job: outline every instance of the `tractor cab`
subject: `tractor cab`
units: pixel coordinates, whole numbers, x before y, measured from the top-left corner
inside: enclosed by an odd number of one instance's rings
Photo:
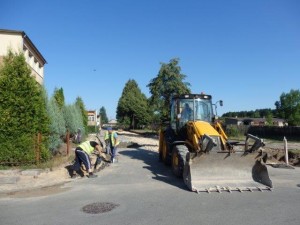
[[[178,130],[184,126],[188,121],[205,121],[211,123],[214,117],[212,100],[210,95],[200,94],[186,94],[184,95],[176,96],[172,98],[171,107],[171,125],[174,130]]]

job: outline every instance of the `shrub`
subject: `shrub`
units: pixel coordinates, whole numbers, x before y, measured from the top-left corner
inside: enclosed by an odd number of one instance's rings
[[[66,125],[63,113],[54,97],[53,97],[48,101],[47,108],[48,113],[50,120],[50,127],[49,148],[53,153],[57,151],[57,150],[61,145],[63,141],[61,137],[63,137],[66,133]]]
[[[66,128],[70,133],[71,135],[75,135],[80,127],[81,131],[81,134],[84,135],[85,133],[81,111],[80,111],[79,107],[74,104],[71,105],[68,105],[64,106],[64,110],[63,110],[65,122],[66,122]]]
[[[39,132],[42,136],[40,147],[41,151],[48,151],[43,149],[48,149],[49,120],[46,109],[46,99],[43,87],[39,85],[31,75],[31,71],[26,64],[23,54],[16,54],[9,51],[7,55],[3,60],[3,65],[0,70],[0,150],[0,162],[11,164],[30,163],[35,162],[35,154],[36,136]],[[47,152],[43,153],[44,160],[47,160],[48,156]]]
[[[240,136],[239,131],[237,127],[238,126],[230,125],[226,127],[226,132],[229,137],[236,137]]]

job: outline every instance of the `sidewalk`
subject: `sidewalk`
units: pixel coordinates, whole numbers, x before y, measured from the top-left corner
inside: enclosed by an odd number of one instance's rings
[[[23,190],[27,190],[62,184],[70,181],[71,179],[66,168],[63,165],[60,167],[52,170],[48,169],[43,170],[41,169],[17,170],[0,170],[0,194],[20,191]]]
[[[0,195],[8,195],[16,192],[29,190],[38,189],[46,187],[58,185],[73,181],[70,177],[69,171],[66,167],[71,165],[71,163],[65,163],[56,168],[51,169],[38,169],[16,170],[0,170]],[[107,165],[103,160],[96,170],[102,170]],[[88,140],[95,140],[95,134],[88,136]],[[74,150],[72,148],[72,153]],[[94,158],[92,155],[92,159]]]

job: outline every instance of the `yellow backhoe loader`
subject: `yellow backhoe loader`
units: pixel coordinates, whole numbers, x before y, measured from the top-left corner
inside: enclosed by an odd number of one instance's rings
[[[170,108],[170,120],[167,126],[160,130],[159,143],[159,158],[167,165],[171,165],[173,173],[177,176],[183,178],[184,182],[190,190],[197,192],[210,192],[255,191],[272,190],[272,182],[269,177],[265,163],[268,156],[260,150],[264,144],[262,140],[250,134],[246,136],[245,144],[241,147],[238,143],[230,142],[227,137],[221,125],[217,121],[213,111],[213,105],[216,112],[216,105],[212,103],[212,99],[211,95],[201,94],[185,94],[187,95],[173,96]]]

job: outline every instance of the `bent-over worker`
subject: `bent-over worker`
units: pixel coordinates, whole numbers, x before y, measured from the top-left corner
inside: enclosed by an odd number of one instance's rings
[[[72,178],[76,178],[78,172],[79,173],[80,173],[81,163],[83,163],[85,167],[87,172],[89,173],[88,177],[90,178],[94,178],[98,176],[92,172],[92,168],[90,156],[96,149],[99,153],[98,153],[100,156],[101,152],[102,146],[98,143],[95,141],[86,141],[82,143],[75,149],[75,162],[73,165],[73,173]]]

